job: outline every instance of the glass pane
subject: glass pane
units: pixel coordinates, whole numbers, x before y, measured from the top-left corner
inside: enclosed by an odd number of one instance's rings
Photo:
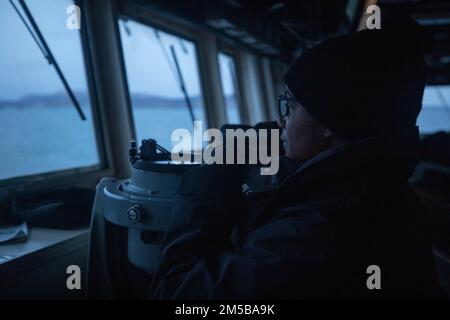
[[[428,134],[443,130],[446,131],[450,131],[450,86],[428,86],[425,90],[423,99],[422,110],[418,118],[417,123],[421,133]]]
[[[193,124],[187,104],[180,86],[179,78],[171,51],[172,47],[175,52],[188,95],[192,104],[195,120],[203,120],[203,130],[206,126],[198,68],[195,43],[187,40],[158,30],[149,26],[132,21],[119,20],[119,25],[131,101],[137,140],[152,138],[157,140],[159,144],[168,149],[172,149],[171,135],[173,130],[183,127],[193,133]]]
[[[238,95],[236,75],[235,68],[234,59],[230,56],[219,52],[218,58],[220,71],[222,90],[224,98],[224,104],[226,109],[227,121],[230,124],[239,124],[240,122],[239,108],[237,99]]]
[[[87,87],[79,30],[71,30],[66,27],[66,21],[69,16],[66,12],[68,6],[74,1],[30,0],[26,2],[68,82],[81,105],[88,120],[82,121],[65,90],[52,65],[49,65],[8,0],[0,2],[0,148],[2,161],[0,167],[0,179],[94,165],[99,162]]]

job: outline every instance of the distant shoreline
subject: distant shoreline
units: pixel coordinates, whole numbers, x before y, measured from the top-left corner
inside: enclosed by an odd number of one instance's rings
[[[15,100],[0,100],[0,107],[22,107],[24,108],[37,106],[60,107],[70,107],[73,105],[65,92],[60,92],[55,94],[45,95],[27,95]],[[135,94],[131,96],[131,100],[134,107],[139,107],[139,108],[151,106],[178,107],[185,107],[186,103],[184,98],[168,98],[163,96],[159,96],[142,94]],[[90,103],[89,95],[85,92],[74,92],[75,95],[80,105],[89,105]],[[195,107],[202,105],[201,96],[193,96],[190,97],[192,105]],[[225,99],[234,99],[234,96],[228,95]]]

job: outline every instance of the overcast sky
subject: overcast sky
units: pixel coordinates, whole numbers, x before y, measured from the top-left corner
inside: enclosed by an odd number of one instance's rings
[[[50,94],[64,90],[53,68],[49,66],[28,32],[7,0],[0,0],[0,100],[13,100],[27,94]],[[119,24],[130,91],[134,93],[143,93],[169,97],[182,97],[178,83],[157,40],[154,29],[131,21],[126,23],[129,35],[126,31],[124,21]],[[28,5],[69,82],[70,86],[76,91],[86,89],[86,83],[84,67],[81,54],[79,31],[66,29],[66,21],[68,17],[66,10],[73,1],[65,0],[27,0]],[[160,32],[161,39],[167,55],[171,59],[170,48],[171,44],[176,51],[185,80],[188,93],[192,96],[200,94],[200,84],[194,43]],[[426,91],[424,102],[430,105],[443,105],[436,90]],[[224,86],[224,90],[228,94],[232,93],[230,72],[224,71],[226,67],[222,66]],[[448,86],[441,91],[448,104],[450,104],[450,90]]]
[[[14,100],[26,94],[50,94],[64,90],[58,77],[53,67],[48,65],[42,54],[16,13],[13,9],[8,0],[0,0],[0,100]],[[125,32],[124,25],[121,21],[120,30],[130,88],[132,92],[152,94],[170,97],[182,97],[178,83],[169,66],[155,35],[154,29],[134,22],[127,23],[130,36]],[[30,9],[69,83],[73,90],[85,90],[86,86],[85,73],[81,53],[79,31],[66,29],[66,21],[69,16],[65,11],[72,1],[63,0],[26,0]],[[173,45],[179,60],[189,94],[197,95],[201,92],[194,45],[190,42],[184,41],[164,33],[160,33],[167,54],[171,57],[169,45]]]

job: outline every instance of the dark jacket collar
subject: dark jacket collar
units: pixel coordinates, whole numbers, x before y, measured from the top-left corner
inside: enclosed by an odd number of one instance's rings
[[[357,179],[369,179],[375,181],[383,181],[388,184],[390,182],[406,182],[413,172],[416,162],[415,154],[409,150],[387,145],[378,139],[373,138],[356,141],[350,141],[342,143],[331,149],[325,151],[304,163],[291,175],[286,178],[278,187],[278,192],[285,192],[289,190],[306,191],[310,192],[325,188],[333,184],[339,183],[343,181],[351,181]]]

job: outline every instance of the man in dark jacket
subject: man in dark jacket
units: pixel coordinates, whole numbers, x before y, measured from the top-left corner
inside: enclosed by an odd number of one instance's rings
[[[153,281],[151,297],[159,299],[198,299],[268,298],[289,299],[312,298],[433,298],[439,295],[431,249],[424,229],[422,208],[408,185],[408,179],[414,169],[418,150],[419,136],[415,125],[426,81],[426,69],[414,37],[415,24],[410,27],[365,31],[328,40],[309,50],[298,59],[286,74],[286,95],[280,98],[280,125],[286,158],[298,165],[272,191],[241,193],[241,187],[246,178],[244,167],[223,165],[203,166],[191,171],[183,178],[174,210],[173,223],[164,240],[160,264]]]

